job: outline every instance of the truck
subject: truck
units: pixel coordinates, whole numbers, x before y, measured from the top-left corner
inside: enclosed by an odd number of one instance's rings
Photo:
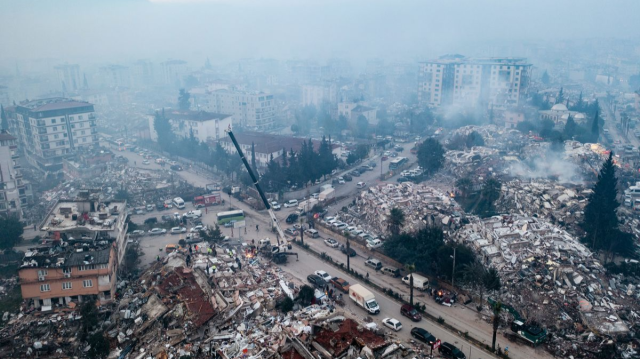
[[[413,287],[416,289],[423,290],[423,291],[427,289],[429,284],[429,279],[416,273],[412,273],[402,278],[402,282],[403,282],[408,285],[410,285],[410,276],[414,277],[413,278]]]
[[[221,192],[217,191],[219,192],[212,192],[214,193],[194,197],[193,203],[195,207],[196,208],[209,207],[207,206],[217,205],[221,203],[222,199]]]
[[[298,208],[299,212],[306,212],[310,211],[313,207],[315,205],[319,202],[318,201],[317,199],[310,198],[310,199],[303,201],[302,201],[298,204]]]
[[[368,313],[372,314],[376,314],[380,313],[380,308],[373,293],[372,293],[366,288],[359,284],[354,284],[349,287],[349,297],[358,305],[365,309]]]
[[[503,310],[510,313],[514,318],[510,325],[511,333],[505,332],[505,337],[511,341],[522,341],[533,346],[537,345],[545,341],[547,337],[547,331],[534,321],[527,322],[516,309],[509,305],[504,303],[500,303]],[[488,303],[492,308],[497,302],[492,298],[487,298]]]
[[[221,191],[221,185],[218,183],[211,183],[205,185],[205,189],[211,193],[217,192]]]
[[[330,188],[323,191],[319,194],[319,201],[325,201],[333,197],[334,195],[334,188]]]
[[[330,189],[334,188],[333,187],[333,185],[329,184],[325,184],[320,187],[320,192]]]

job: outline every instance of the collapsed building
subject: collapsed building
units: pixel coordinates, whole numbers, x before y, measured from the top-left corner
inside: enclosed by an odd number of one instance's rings
[[[493,216],[484,220],[474,220],[455,233],[451,239],[468,245],[474,249],[485,265],[496,268],[502,280],[503,289],[498,298],[504,303],[508,303],[526,318],[547,328],[554,334],[553,339],[546,344],[549,350],[564,357],[584,352],[584,348],[572,346],[579,338],[589,350],[597,351],[598,343],[593,336],[612,338],[618,342],[620,348],[628,354],[637,351],[637,343],[629,343],[632,328],[639,329],[640,309],[638,305],[640,297],[637,280],[608,275],[604,267],[592,252],[566,231],[539,218],[515,215]]]

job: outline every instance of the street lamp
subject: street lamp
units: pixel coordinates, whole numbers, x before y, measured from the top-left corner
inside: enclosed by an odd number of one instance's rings
[[[455,291],[455,283],[454,285],[455,277],[455,271],[456,253],[456,247],[454,246],[453,250],[454,250],[453,254],[454,255],[449,257],[453,258],[452,275],[452,287]]]

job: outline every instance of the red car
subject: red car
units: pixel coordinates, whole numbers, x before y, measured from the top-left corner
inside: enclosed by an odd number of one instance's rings
[[[388,156],[384,156],[380,159],[383,161],[384,161],[388,160]]]

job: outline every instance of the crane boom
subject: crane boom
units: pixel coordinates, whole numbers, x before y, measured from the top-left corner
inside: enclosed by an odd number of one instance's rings
[[[256,176],[250,166],[232,131],[230,126],[226,131],[233,143],[240,157],[252,180],[254,185],[258,192],[268,212],[271,219],[272,223],[276,228],[278,233],[277,243],[279,248],[280,245],[280,237],[286,244],[290,249],[290,246],[284,233],[278,224],[278,220],[275,214],[262,189]]]

